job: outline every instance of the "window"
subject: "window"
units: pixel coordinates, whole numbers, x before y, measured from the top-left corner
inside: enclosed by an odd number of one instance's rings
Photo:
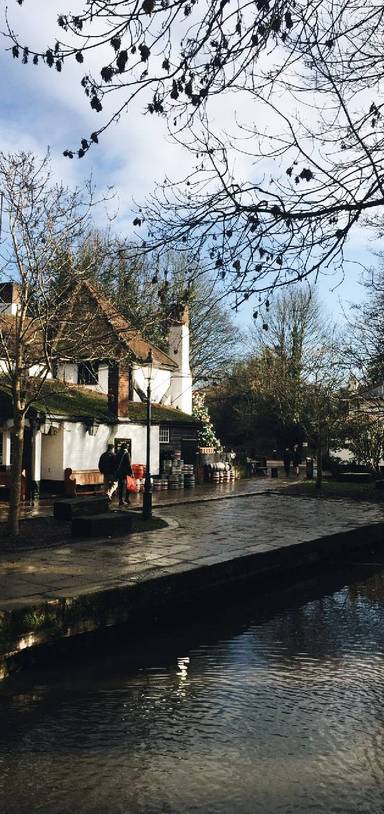
[[[159,442],[162,443],[169,443],[170,437],[170,433],[169,428],[164,427],[160,427],[159,434]]]
[[[93,385],[98,384],[98,363],[87,362],[83,362],[78,364],[78,384],[83,385]]]

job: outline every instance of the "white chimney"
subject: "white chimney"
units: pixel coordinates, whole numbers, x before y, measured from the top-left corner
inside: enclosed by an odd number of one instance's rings
[[[190,350],[189,323],[189,316],[188,307],[186,306],[182,309],[175,313],[173,323],[170,328],[169,333],[169,356],[177,363],[177,369],[171,372],[170,398],[171,402],[171,406],[175,407],[188,414],[192,414],[192,379],[189,360]]]

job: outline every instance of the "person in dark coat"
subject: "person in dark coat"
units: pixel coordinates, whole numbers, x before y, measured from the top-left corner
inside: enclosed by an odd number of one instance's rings
[[[298,447],[297,444],[294,448],[292,459],[293,465],[295,469],[296,475],[297,476],[299,476],[299,467],[302,461],[300,452]]]
[[[116,456],[114,452],[113,444],[107,444],[107,451],[100,456],[98,467],[100,472],[103,474],[104,478],[105,491],[109,499],[111,499],[118,486],[117,480],[115,475],[116,469]]]
[[[129,494],[127,491],[127,486],[126,482],[127,476],[132,476],[132,471],[130,455],[128,450],[128,446],[126,443],[122,443],[116,455],[116,476],[118,484],[118,488],[119,506],[129,503]]]
[[[287,477],[289,477],[291,464],[292,456],[291,452],[287,446],[283,454],[283,461],[285,472]]]

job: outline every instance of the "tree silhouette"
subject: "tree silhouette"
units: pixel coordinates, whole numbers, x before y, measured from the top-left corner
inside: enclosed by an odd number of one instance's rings
[[[85,63],[99,59],[96,75],[86,69],[81,82],[90,107],[99,115],[108,96],[115,100],[113,113],[82,140],[76,148],[66,148],[65,156],[82,158],[110,124],[128,110],[133,100],[144,95],[147,115],[166,117],[171,134],[192,150],[196,158],[194,172],[179,182],[166,180],[156,191],[143,214],[139,212],[134,222],[138,228],[148,225],[142,250],[165,252],[171,248],[186,252],[223,282],[237,306],[255,294],[307,278],[330,266],[343,270],[343,249],[349,233],[362,216],[378,213],[384,202],[384,137],[381,96],[384,70],[383,45],[383,6],[370,0],[363,4],[353,0],[300,0],[241,0],[234,6],[227,0],[198,3],[194,0],[90,1],[81,14],[61,14],[58,19],[60,37],[47,49],[33,49],[30,43],[21,42],[8,19],[11,55],[25,63],[41,63],[62,74],[67,60]],[[214,129],[213,102],[220,96],[235,119],[236,100],[245,96],[249,99],[249,114],[234,136]],[[248,156],[250,166],[243,177],[234,167],[232,153]]]

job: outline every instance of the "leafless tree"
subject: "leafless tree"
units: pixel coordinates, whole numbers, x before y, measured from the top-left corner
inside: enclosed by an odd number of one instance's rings
[[[293,377],[308,376],[311,371],[313,363],[313,354],[316,354],[319,348],[327,344],[330,335],[335,332],[335,327],[327,315],[323,304],[320,300],[317,289],[306,284],[291,289],[281,290],[271,296],[259,311],[255,313],[255,326],[251,334],[251,350],[267,348],[272,350],[281,358],[289,361]]]
[[[355,378],[355,382],[361,386],[373,388],[384,383],[384,353],[383,349],[384,337],[384,270],[382,254],[378,253],[376,265],[365,273],[361,282],[361,299],[350,308],[348,323],[349,329],[346,335],[346,361],[349,365]]]
[[[112,121],[116,121],[141,93],[146,98],[148,115],[167,117],[171,133],[195,153],[195,170],[181,181],[164,180],[144,211],[148,229],[144,249],[166,252],[171,248],[189,252],[198,262],[194,268],[212,273],[225,285],[235,307],[255,294],[307,278],[324,268],[335,267],[343,274],[343,248],[350,231],[363,217],[379,212],[384,202],[383,174],[384,138],[382,110],[384,8],[381,3],[333,0],[258,0],[252,3],[242,0],[234,7],[226,0],[198,3],[194,0],[144,0],[138,4],[130,0],[89,0],[81,13],[59,15],[60,36],[49,49],[40,49],[20,40],[12,20],[7,21],[12,54],[26,63],[39,61],[61,74],[67,59],[97,67],[86,71],[81,81],[87,98],[95,113],[100,115],[107,96],[117,100],[112,115],[82,140],[79,148],[64,151],[68,158],[83,157]],[[235,119],[236,100],[245,96],[249,101],[249,113],[233,135],[214,129],[213,103],[220,95]],[[248,168],[242,172],[233,164],[233,153],[248,158]],[[134,223],[142,227],[144,216],[139,212]]]
[[[173,303],[184,303],[188,306],[190,322],[190,362],[194,385],[198,385],[222,376],[229,366],[240,354],[241,332],[234,322],[231,311],[220,287],[215,285],[208,275],[200,275],[189,258],[174,252],[170,252],[164,257],[165,271],[161,277],[161,267],[157,270],[161,308],[159,309],[160,323],[162,314],[168,329],[169,317]]]
[[[55,184],[50,175],[49,155],[40,160],[23,152],[13,155],[0,154],[1,237],[0,244],[0,299],[6,285],[15,285],[14,313],[5,313],[5,309],[0,309],[0,371],[3,385],[10,396],[13,414],[13,454],[11,468],[9,527],[11,535],[17,536],[19,529],[20,495],[25,423],[27,412],[41,399],[46,380],[53,372],[58,361],[100,355],[100,342],[105,348],[108,338],[99,334],[98,343],[94,341],[95,312],[82,315],[76,311],[71,293],[75,284],[83,279],[87,269],[76,267],[76,248],[90,226],[90,211],[95,202],[91,185],[87,185],[83,190],[70,191],[60,184]]]
[[[125,242],[111,234],[94,233],[80,249],[78,263],[84,262],[94,278],[104,289],[107,295],[115,301],[118,308],[132,326],[148,339],[164,350],[168,350],[168,332],[175,304],[183,303],[188,306],[190,323],[190,362],[194,385],[201,384],[222,374],[240,353],[241,332],[234,323],[231,311],[219,288],[212,283],[207,276],[201,276],[191,271],[192,265],[184,255],[168,252],[160,261],[158,254],[142,257],[139,247]],[[98,260],[90,266],[92,257]]]
[[[362,412],[355,411],[350,414],[347,445],[357,463],[362,464],[375,476],[379,476],[381,472],[380,465],[384,456],[384,428],[382,415],[378,416],[374,413]]]
[[[212,396],[213,401],[217,400],[217,412],[223,411],[227,426],[236,423],[237,429],[242,430],[245,437],[257,438],[257,431],[265,429],[283,444],[301,443],[306,438],[315,449],[317,460],[317,485],[321,487],[323,458],[330,446],[342,433],[347,404],[343,387],[345,375],[340,360],[336,329],[324,315],[319,298],[308,289],[290,289],[277,293],[261,314],[262,325],[257,330],[248,357],[235,367],[220,391]]]

